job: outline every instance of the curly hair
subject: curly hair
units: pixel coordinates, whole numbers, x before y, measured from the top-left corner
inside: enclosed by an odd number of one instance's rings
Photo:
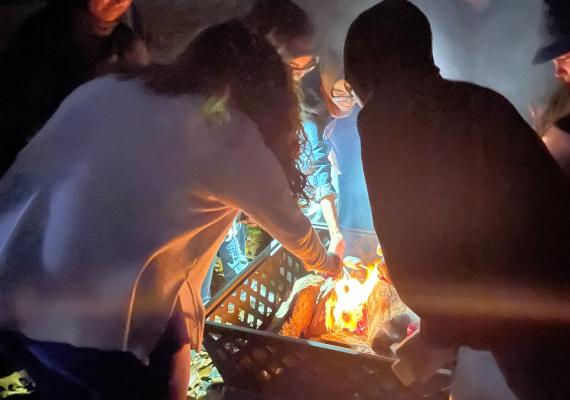
[[[299,101],[290,70],[283,62],[280,56],[266,38],[251,31],[236,19],[206,29],[197,36],[180,56],[175,63],[169,66],[157,65],[131,71],[123,74],[127,78],[141,77],[147,86],[157,94],[168,95],[199,94],[211,99],[228,97],[228,104],[250,118],[257,126],[266,144],[278,159],[287,179],[291,193],[300,205],[309,201],[306,191],[307,178],[296,164],[304,142],[299,140],[299,133],[302,129]]]

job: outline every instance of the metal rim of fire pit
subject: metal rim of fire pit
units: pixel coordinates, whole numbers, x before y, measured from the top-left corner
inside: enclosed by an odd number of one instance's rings
[[[267,399],[363,400],[382,399],[398,400],[423,398],[434,399],[447,398],[449,394],[447,387],[451,380],[449,371],[441,370],[428,384],[409,388],[404,387],[390,369],[395,358],[361,353],[338,346],[282,336],[265,330],[270,324],[282,300],[287,298],[296,280],[307,274],[300,261],[290,254],[278,242],[273,241],[242,274],[223,287],[208,305],[206,313],[207,320],[204,341],[206,348],[223,378],[227,388],[257,395]],[[367,231],[351,230],[352,234],[377,240],[375,234]]]

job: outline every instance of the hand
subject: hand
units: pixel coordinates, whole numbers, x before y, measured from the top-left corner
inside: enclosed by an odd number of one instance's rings
[[[344,267],[345,267],[350,270],[354,270],[356,271],[360,270],[365,269],[364,263],[363,262],[360,258],[352,256],[346,256],[343,261]]]
[[[240,223],[241,223],[246,225],[250,227],[256,227],[257,225],[248,215],[242,212],[243,213],[240,213],[237,219],[239,224]]]
[[[419,329],[409,336],[396,347],[395,352],[398,359],[392,366],[392,370],[406,387],[415,381],[424,382],[436,373],[438,369],[448,362],[453,361],[456,354],[456,348],[435,348],[428,345],[420,334]]]
[[[344,254],[346,245],[346,243],[343,236],[341,231],[338,231],[331,233],[331,237],[328,249],[328,251],[333,253],[337,255],[342,259],[344,258]]]
[[[324,275],[328,277],[336,278],[340,276],[343,270],[343,263],[340,257],[334,253],[328,252],[326,261],[325,265],[315,268],[315,271]]]

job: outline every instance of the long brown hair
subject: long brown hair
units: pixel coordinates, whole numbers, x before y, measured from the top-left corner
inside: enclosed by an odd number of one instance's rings
[[[228,104],[243,113],[255,122],[266,144],[276,156],[284,170],[292,195],[300,204],[308,201],[306,190],[307,178],[300,170],[297,162],[303,143],[299,139],[298,131],[302,131],[299,102],[289,68],[283,62],[276,50],[264,37],[252,32],[237,20],[232,20],[206,29],[195,38],[174,64],[167,66],[153,66],[123,74],[127,78],[140,77],[156,94],[164,95],[200,94],[210,98],[222,98],[228,95]]]

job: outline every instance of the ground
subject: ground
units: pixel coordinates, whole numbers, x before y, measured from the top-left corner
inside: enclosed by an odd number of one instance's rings
[[[194,400],[221,400],[223,397],[223,381],[221,376],[215,367],[207,352],[197,352],[193,351],[191,365],[191,379],[188,394],[189,399]],[[247,257],[251,260],[257,256],[269,243],[271,238],[259,228],[255,227],[248,227],[246,250]],[[218,259],[212,281],[212,293],[215,293],[226,282],[223,278],[223,270],[221,264]]]
[[[221,376],[215,367],[207,352],[198,352],[192,351],[191,377],[188,395],[189,399],[194,400],[210,400],[221,399],[222,394],[223,380]]]

